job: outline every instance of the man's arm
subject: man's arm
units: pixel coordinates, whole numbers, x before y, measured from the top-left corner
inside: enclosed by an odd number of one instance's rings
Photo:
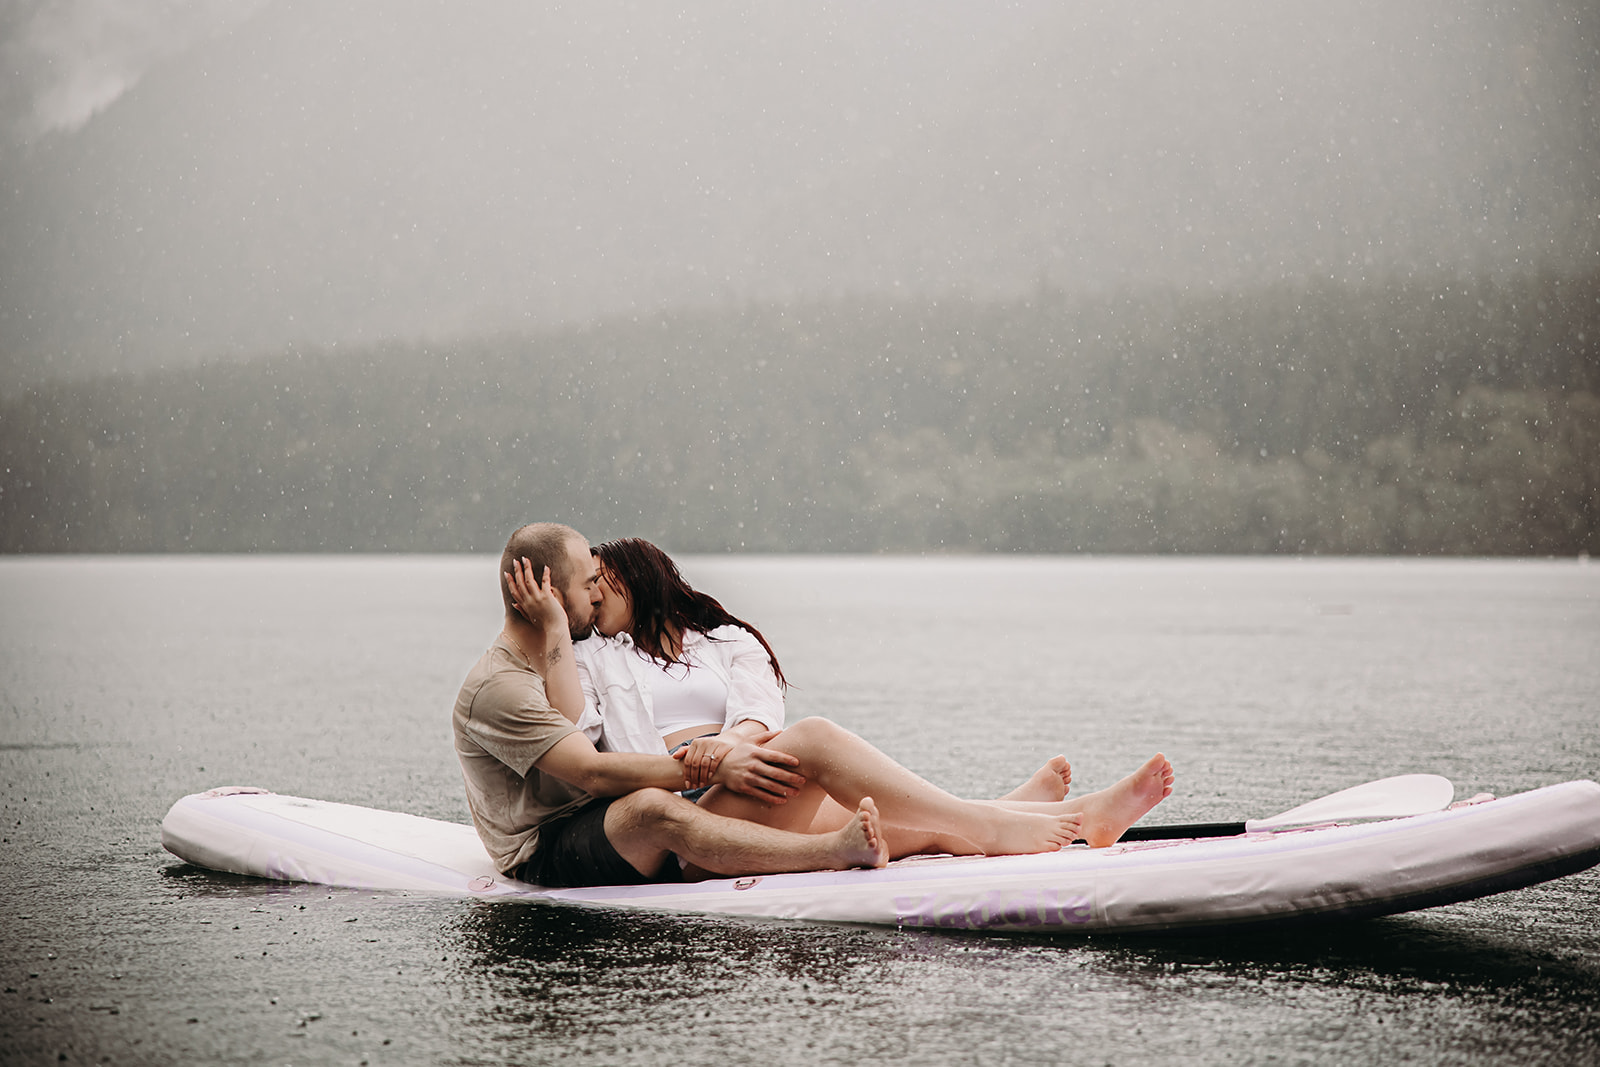
[[[531,664],[543,679],[547,701],[570,721],[577,723],[584,710],[584,696],[575,659],[566,612],[551,588],[551,572],[548,566],[544,568],[542,582],[535,578],[531,563],[525,558],[519,558],[503,578],[517,608],[527,620],[542,628],[544,643],[524,650],[538,661]]]
[[[574,732],[553,745],[535,765],[538,769],[597,797],[619,796],[644,788],[660,788],[676,792],[689,788],[682,763],[674,756],[599,752],[581,732]],[[721,761],[711,782],[731,788],[742,786],[741,792],[754,792],[750,781],[758,776],[765,782],[762,790],[767,800],[780,801],[795,793],[805,780],[783,766],[799,763],[795,757],[743,740]]]
[[[534,765],[540,770],[597,797],[619,796],[643,788],[658,788],[679,792],[686,788],[682,766],[670,756],[633,753],[599,752],[581,731],[566,735],[547,751]]]

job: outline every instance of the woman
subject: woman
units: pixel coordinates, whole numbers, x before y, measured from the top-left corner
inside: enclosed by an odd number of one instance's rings
[[[704,788],[723,757],[738,741],[756,741],[784,728],[784,677],[772,647],[754,626],[729,614],[716,599],[691,587],[667,554],[645,540],[629,538],[607,542],[594,550],[600,567],[602,600],[595,626],[600,636],[574,646],[586,704],[577,722],[599,749],[651,753],[684,751],[683,759],[689,782]]]
[[[552,700],[599,748],[614,751],[681,754],[691,798],[719,813],[807,832],[831,832],[851,819],[858,800],[820,780],[797,785],[787,748],[827,757],[810,763],[847,765],[853,780],[871,779],[891,857],[934,851],[961,854],[1048,850],[1080,836],[1095,845],[1109,844],[1171,791],[1172,766],[1159,754],[1115,786],[1081,798],[1064,799],[1071,774],[1064,758],[1051,760],[1017,790],[998,801],[963,801],[920,779],[853,734],[825,720],[806,719],[785,735],[782,696],[785,681],[775,653],[757,629],[727,612],[715,599],[690,587],[666,552],[641,539],[620,539],[595,548],[601,574],[597,635],[574,646],[584,707],[571,700]],[[774,752],[767,775],[751,775],[734,790],[707,786],[723,758],[740,742],[768,747]],[[508,575],[508,586],[523,611],[541,590],[519,569]]]

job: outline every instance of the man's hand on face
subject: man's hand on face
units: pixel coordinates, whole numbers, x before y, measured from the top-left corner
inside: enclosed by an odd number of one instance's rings
[[[516,607],[527,621],[549,632],[565,632],[568,628],[567,614],[560,597],[551,585],[550,568],[545,566],[541,580],[535,580],[531,563],[525,558],[518,558],[504,578]]]
[[[800,761],[796,756],[761,746],[778,735],[778,731],[770,731],[750,741],[740,741],[732,745],[717,765],[710,779],[710,784],[720,784],[732,791],[772,803],[783,803],[805,784],[805,778],[796,771]],[[690,750],[685,748],[674,755],[683,759]]]

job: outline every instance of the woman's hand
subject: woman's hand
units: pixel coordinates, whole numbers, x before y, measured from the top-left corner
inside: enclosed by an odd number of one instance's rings
[[[566,632],[568,621],[564,606],[551,587],[550,567],[545,566],[541,580],[535,580],[532,565],[525,557],[513,561],[512,570],[505,575],[505,582],[517,609],[527,621],[550,632]]]
[[[750,741],[739,737],[721,756],[706,784],[720,784],[732,791],[771,803],[783,803],[805,784],[805,778],[795,770],[800,762],[796,756],[778,750],[761,747],[778,735],[778,731],[766,731]],[[674,754],[677,758],[686,758],[694,746],[687,747]],[[718,741],[724,734],[695,740]]]
[[[695,738],[678,754],[683,763],[686,788],[691,789],[703,788],[711,784],[712,778],[723,759],[734,747],[733,743],[721,735],[710,735]]]

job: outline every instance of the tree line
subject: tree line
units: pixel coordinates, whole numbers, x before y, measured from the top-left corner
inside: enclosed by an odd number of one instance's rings
[[[1016,299],[853,300],[632,316],[533,335],[309,351],[32,387],[0,397],[0,549],[7,552],[328,551],[496,551],[513,526],[534,518],[563,518],[594,537],[641,534],[678,551],[935,551],[1476,554],[1570,554],[1600,550],[1600,276],[1549,275],[1360,286],[1305,282],[1247,293],[1160,291],[1082,298],[1044,289]]]

